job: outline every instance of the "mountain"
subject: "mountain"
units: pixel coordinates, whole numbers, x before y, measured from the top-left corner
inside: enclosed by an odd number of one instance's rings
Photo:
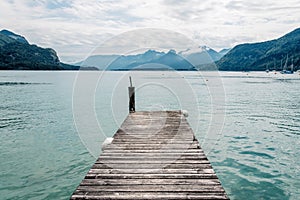
[[[107,68],[109,70],[128,70],[137,69],[137,68],[141,69],[143,68],[142,66],[146,64],[152,63],[156,63],[155,61],[164,55],[166,54],[162,52],[158,52],[154,50],[149,50],[142,54],[132,55],[128,55],[126,56],[122,55],[115,59]]]
[[[29,44],[29,42],[25,39],[26,38],[22,36],[14,33],[10,31],[3,29],[5,30],[1,30],[0,33],[1,34],[5,35],[12,39],[22,43],[25,44]]]
[[[194,48],[188,48],[184,50],[177,53],[175,50],[171,50],[167,53],[163,52],[159,52],[154,50],[149,50],[141,54],[131,55],[94,55],[89,57],[85,60],[75,64],[77,65],[85,67],[89,66],[96,67],[101,70],[166,70],[167,68],[177,70],[195,70],[195,67],[199,68],[198,65],[205,65],[213,63],[221,58],[222,54],[206,46],[199,46]]]
[[[295,70],[299,69],[300,63],[300,28],[299,28],[277,39],[269,41],[249,44],[249,43],[236,46],[217,62],[217,64],[220,70],[241,71],[260,71],[268,69],[273,70],[282,70],[282,66],[281,63],[284,62],[287,56],[290,58],[289,65],[291,65],[292,59],[295,66],[296,66]]]
[[[183,58],[177,54],[174,50],[171,50],[167,53],[162,52],[158,52],[154,50],[149,50],[144,53],[135,55],[123,56],[118,57],[115,61],[111,63],[108,67],[109,70],[173,70],[195,70],[195,68],[188,62]]]
[[[163,52],[159,52],[154,50],[149,50],[143,53],[134,55],[94,55],[89,57],[85,60],[75,64],[78,64],[85,67],[90,66],[96,67],[101,70],[115,70],[113,71],[122,70],[120,71],[129,70],[195,70],[192,64],[187,61],[186,59],[179,55],[173,50],[171,50],[167,53]]]
[[[16,34],[10,31],[6,30],[2,30],[0,33],[0,70],[78,70],[80,67],[65,64],[60,62],[56,52],[50,48],[43,48],[36,46],[38,45],[33,45],[29,44],[25,37]]]
[[[10,37],[0,33],[0,47],[10,43],[15,42],[15,40]]]
[[[94,67],[101,70],[105,70],[113,61],[119,57],[118,55],[94,55],[89,57],[83,61],[74,64],[77,66],[86,67]]]
[[[216,51],[206,46],[199,46],[195,48],[189,48],[183,51],[180,51],[179,54],[180,55],[185,58],[191,63],[195,66],[213,63],[214,62],[219,60],[222,56],[221,54],[220,54]]]
[[[228,49],[223,49],[218,52],[221,56],[222,57],[226,55],[231,49],[232,48],[226,48]]]
[[[175,50],[170,50],[168,53],[162,56],[156,60],[153,61],[153,63],[155,63],[163,65],[167,68],[170,68],[181,71],[184,70],[191,71],[196,70],[193,65],[184,58],[181,56],[177,54]]]

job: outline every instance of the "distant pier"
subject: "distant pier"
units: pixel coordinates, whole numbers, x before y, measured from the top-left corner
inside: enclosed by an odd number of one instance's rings
[[[181,111],[158,111],[154,112],[132,112],[128,116],[114,136],[111,144],[106,147],[75,191],[71,197],[72,200],[83,199],[228,199],[226,194],[211,165],[207,159],[185,117]]]

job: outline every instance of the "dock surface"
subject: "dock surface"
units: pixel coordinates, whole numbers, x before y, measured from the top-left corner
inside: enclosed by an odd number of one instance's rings
[[[140,112],[130,113],[114,136],[113,142],[108,146],[104,150],[83,180],[71,196],[71,200],[80,199],[170,199],[228,199],[226,194],[211,165],[200,146],[193,132],[181,111],[157,111],[153,112]]]

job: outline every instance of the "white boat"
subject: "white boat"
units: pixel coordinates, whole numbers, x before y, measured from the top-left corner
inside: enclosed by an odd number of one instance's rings
[[[290,69],[288,69],[288,56],[287,54],[287,58],[285,63],[281,72],[283,74],[293,74],[294,73],[293,68],[294,68],[293,64],[293,60],[291,66],[290,65]]]
[[[266,73],[269,73],[270,71],[268,66],[270,65],[268,64],[267,63],[266,70],[265,69]]]

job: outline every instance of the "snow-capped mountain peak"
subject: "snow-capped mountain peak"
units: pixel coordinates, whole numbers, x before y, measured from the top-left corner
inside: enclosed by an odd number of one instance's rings
[[[179,52],[178,54],[185,57],[192,54],[199,53],[200,53],[211,50],[212,49],[206,46],[196,46],[198,47],[188,48],[184,50]]]
[[[202,51],[207,51],[212,50],[210,47],[206,46],[199,46],[200,49],[202,49]]]

